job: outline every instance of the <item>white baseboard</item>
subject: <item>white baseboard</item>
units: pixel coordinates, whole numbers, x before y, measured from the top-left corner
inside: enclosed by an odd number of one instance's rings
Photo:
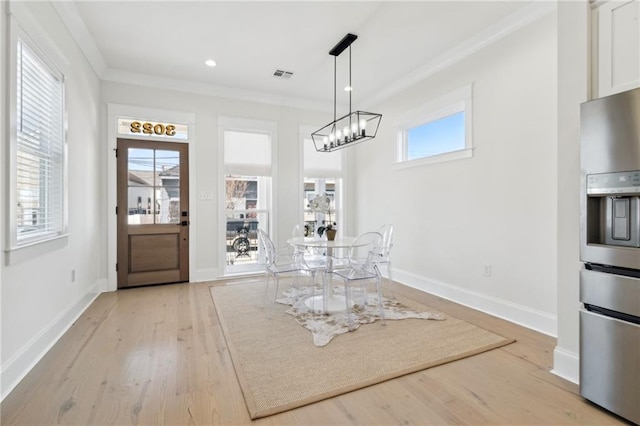
[[[68,308],[55,318],[35,336],[16,354],[0,367],[0,401],[2,401],[40,360],[60,338],[86,309],[97,297],[106,286],[106,280],[99,280],[80,297],[74,302],[70,304]]]
[[[200,269],[195,271],[190,280],[191,282],[195,282],[214,281],[219,279],[218,270],[217,268],[211,268],[207,269]]]
[[[565,350],[557,346],[554,350],[554,359],[552,373],[562,378],[577,384],[579,384],[579,355],[573,352]]]
[[[507,301],[434,280],[399,270],[394,269],[393,274],[394,280],[406,285],[492,315],[557,338],[557,316]]]

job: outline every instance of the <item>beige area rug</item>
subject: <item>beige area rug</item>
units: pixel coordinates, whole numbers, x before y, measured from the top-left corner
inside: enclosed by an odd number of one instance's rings
[[[320,347],[314,345],[309,331],[298,324],[293,317],[285,312],[290,306],[274,303],[261,307],[265,282],[250,282],[210,288],[212,296],[250,416],[254,419],[285,411],[404,375],[480,353],[505,345],[514,341],[445,314],[443,320],[407,319],[388,322],[383,328],[378,321],[362,326],[355,331],[337,336],[328,345]],[[400,296],[399,301],[411,309],[439,314],[436,310]]]

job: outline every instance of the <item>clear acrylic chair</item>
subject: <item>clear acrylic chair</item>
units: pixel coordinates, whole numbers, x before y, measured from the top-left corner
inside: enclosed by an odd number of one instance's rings
[[[326,283],[325,274],[327,266],[327,259],[325,253],[321,252],[319,248],[305,248],[298,246],[294,246],[292,256],[302,256],[305,264],[312,272],[313,281],[312,296],[315,296],[316,285],[320,285],[324,292]],[[303,238],[307,236],[307,232],[305,232],[305,224],[296,224],[292,231],[292,236],[295,238]],[[310,306],[315,311],[320,311],[322,307]],[[319,275],[321,279],[320,283],[316,284],[316,278]]]
[[[325,267],[326,261],[325,255],[323,253],[319,252],[317,248],[311,248],[305,249],[294,245],[294,251],[301,251],[304,257],[305,261],[309,267],[314,268],[321,269]],[[307,232],[305,232],[305,224],[298,224],[293,227],[292,233],[293,238],[303,238],[307,237]]]
[[[381,320],[381,324],[385,326],[383,293],[382,290],[381,275],[375,260],[379,255],[381,248],[383,238],[381,234],[377,232],[367,232],[357,237],[352,243],[348,253],[348,257],[349,267],[335,270],[331,273],[343,279],[345,288],[346,308],[348,315],[349,330],[354,330],[352,281],[360,282],[362,292],[363,308],[365,308],[368,302],[366,284],[371,281],[375,282],[377,295],[379,312]]]
[[[393,244],[394,226],[391,224],[384,224],[377,232],[382,235],[382,242],[379,254],[373,262],[380,268],[380,266],[385,266],[386,270],[386,277],[393,286],[392,268],[390,254]],[[391,293],[392,298],[396,299],[392,289],[388,289]]]
[[[276,283],[274,300],[277,299],[279,292],[279,280],[281,275],[286,274],[290,274],[294,276],[294,281],[296,289],[296,299],[302,296],[303,292],[303,287],[300,283],[300,276],[306,275],[311,277],[313,282],[313,278],[314,272],[307,266],[301,253],[295,253],[290,256],[279,256],[276,250],[273,242],[267,233],[258,228],[258,237],[260,248],[264,254],[267,279],[263,301],[263,306],[266,306],[271,276],[274,277]]]

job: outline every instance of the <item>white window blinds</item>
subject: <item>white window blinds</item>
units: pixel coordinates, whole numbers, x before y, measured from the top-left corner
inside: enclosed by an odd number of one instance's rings
[[[16,157],[16,241],[19,245],[47,239],[63,233],[64,221],[64,121],[64,88],[62,75],[45,64],[21,39],[17,46],[17,100],[16,104],[17,132]]]
[[[225,173],[233,175],[258,176],[271,176],[271,139],[268,134],[237,131],[224,131],[224,153]]]

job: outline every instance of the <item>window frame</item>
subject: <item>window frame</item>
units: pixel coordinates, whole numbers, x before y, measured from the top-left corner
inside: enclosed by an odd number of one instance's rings
[[[346,150],[339,150],[328,153],[321,153],[318,155],[334,155],[338,156],[339,169],[333,169],[325,171],[315,169],[309,170],[305,168],[305,150],[308,145],[315,150],[315,146],[310,135],[320,126],[301,125],[299,128],[299,145],[301,148],[299,152],[299,161],[300,202],[299,223],[304,222],[305,214],[307,209],[306,204],[305,182],[313,181],[317,188],[319,184],[324,187],[327,180],[334,179],[334,185],[332,219],[336,224],[336,228],[339,229],[342,235],[348,235],[348,225],[346,221],[348,207],[345,202],[347,190]],[[324,214],[318,214],[318,222],[315,227],[321,226],[325,216]]]
[[[7,97],[9,111],[9,135],[8,154],[6,159],[8,178],[7,232],[5,246],[7,264],[17,263],[63,247],[68,243],[68,143],[67,139],[66,70],[68,62],[48,36],[39,27],[35,26],[30,15],[21,8],[13,7],[9,22],[9,67],[8,71],[9,85]],[[17,113],[18,65],[17,60],[19,43],[25,45],[61,84],[61,121],[62,135],[60,160],[58,169],[61,176],[60,189],[61,193],[60,222],[54,231],[20,241],[18,237],[18,220],[16,208],[18,197],[17,191],[18,142]]]
[[[472,125],[473,121],[472,100],[472,83],[445,94],[399,116],[395,122],[397,141],[397,155],[394,169],[401,169],[473,157],[473,132]],[[460,112],[464,112],[465,140],[464,148],[433,155],[408,160],[408,133],[410,129],[426,125]]]
[[[219,233],[224,239],[226,244],[227,217],[225,182],[225,177],[230,173],[237,176],[249,177],[253,176],[257,178],[258,191],[266,197],[265,204],[258,208],[250,210],[252,213],[267,214],[266,225],[259,227],[273,236],[277,236],[277,221],[273,220],[277,215],[277,178],[278,132],[277,123],[271,121],[221,116],[218,119],[218,174],[219,178],[218,189]],[[242,165],[233,163],[227,165],[225,157],[225,132],[237,132],[267,136],[270,146],[270,162],[268,166],[263,165],[242,167]],[[219,250],[218,263],[218,275],[222,277],[254,274],[259,271],[259,265],[255,264],[244,267],[230,267],[227,263],[226,252],[217,246]]]

